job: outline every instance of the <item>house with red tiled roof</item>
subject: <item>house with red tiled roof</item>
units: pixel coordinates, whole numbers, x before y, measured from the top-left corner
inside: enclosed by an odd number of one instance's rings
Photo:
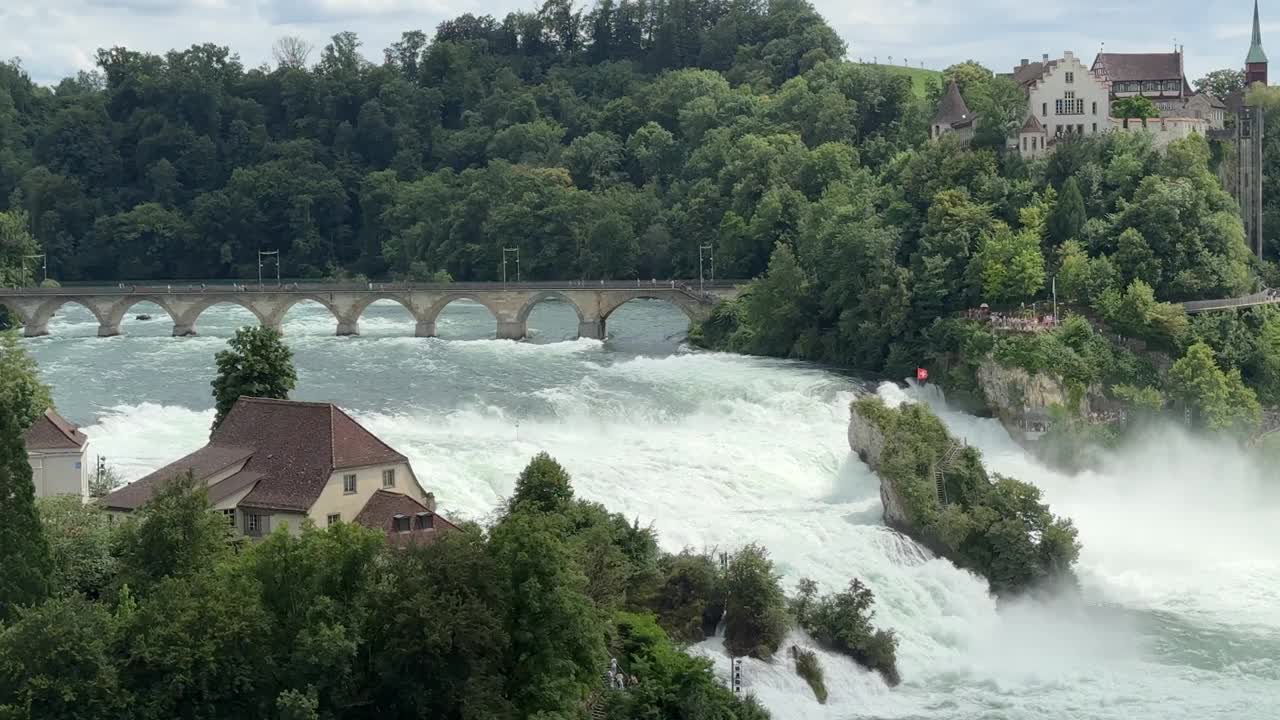
[[[126,513],[143,506],[161,485],[187,472],[206,485],[212,509],[224,514],[231,526],[248,537],[260,537],[285,524],[295,533],[308,518],[321,528],[339,522],[355,522],[415,541],[429,539],[439,532],[457,528],[436,514],[434,496],[423,488],[406,457],[382,441],[333,404],[244,397],[238,400],[204,447],[101,499],[111,512]]]
[[[75,495],[87,499],[89,495],[89,479],[86,457],[88,449],[88,439],[75,425],[68,421],[51,408],[35,421],[24,435],[24,442],[32,470],[36,496]]]

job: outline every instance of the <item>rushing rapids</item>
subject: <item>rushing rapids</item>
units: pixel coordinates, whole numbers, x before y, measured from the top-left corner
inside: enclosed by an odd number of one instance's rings
[[[334,338],[332,320],[321,308],[297,307],[285,319],[286,339],[296,352],[300,399],[337,401],[404,453],[450,515],[483,520],[512,488],[515,475],[533,453],[547,449],[571,470],[578,493],[655,525],[665,547],[730,548],[756,540],[770,548],[790,590],[800,577],[813,577],[828,591],[860,576],[878,596],[876,624],[897,630],[903,685],[892,690],[845,658],[820,652],[831,699],[820,707],[783,652],[772,664],[745,660],[746,685],[780,718],[1248,718],[1273,716],[1280,691],[1280,479],[1233,448],[1162,431],[1109,458],[1101,471],[1070,477],[1046,470],[1011,441],[997,423],[950,410],[936,392],[872,384],[801,363],[688,352],[680,344],[685,318],[677,309],[638,301],[622,307],[610,322],[611,339],[552,342],[575,335],[578,319],[566,306],[540,305],[530,319],[534,342],[495,341],[493,319],[477,305],[452,305],[440,319],[440,339],[414,339],[412,319],[399,308],[374,305],[361,320],[362,338]],[[1073,518],[1080,530],[1082,600],[995,602],[982,582],[884,527],[877,480],[847,448],[848,402],[862,392],[877,392],[889,402],[929,402],[953,432],[981,449],[989,468],[1039,485],[1056,512]],[[201,318],[198,338],[171,339],[167,326],[130,321],[123,337],[99,339],[90,313],[72,307],[51,322],[51,337],[28,341],[64,414],[85,425],[95,449],[132,479],[203,444],[208,434],[213,356],[236,326],[253,321],[247,312],[218,306]],[[713,640],[699,646],[727,677],[730,665]]]

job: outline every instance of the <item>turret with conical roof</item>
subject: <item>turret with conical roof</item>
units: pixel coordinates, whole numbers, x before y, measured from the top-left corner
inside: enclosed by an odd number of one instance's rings
[[[955,130],[968,129],[971,133],[976,117],[970,111],[961,94],[957,82],[951,81],[931,124],[931,135],[936,138],[945,133]]]
[[[1268,62],[1267,57],[1262,47],[1258,4],[1255,0],[1251,45],[1245,63],[1245,78],[1247,86],[1259,82],[1265,85],[1268,81]]]

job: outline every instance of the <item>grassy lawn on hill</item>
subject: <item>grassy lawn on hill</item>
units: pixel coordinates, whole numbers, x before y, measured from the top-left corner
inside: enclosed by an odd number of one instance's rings
[[[940,83],[941,72],[917,67],[907,67],[899,65],[889,65],[879,64],[875,66],[895,73],[905,75],[912,79],[913,91],[917,97],[922,98],[926,97],[926,89],[930,83]],[[873,65],[871,62],[866,65]]]

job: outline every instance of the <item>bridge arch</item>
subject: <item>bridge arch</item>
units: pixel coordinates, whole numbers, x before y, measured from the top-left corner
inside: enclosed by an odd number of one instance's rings
[[[267,318],[263,324],[283,333],[285,320],[289,313],[301,305],[314,304],[323,309],[334,321],[339,335],[355,334],[355,322],[359,315],[344,315],[335,303],[321,295],[315,294],[290,294],[282,296],[275,296],[268,301],[268,308],[261,313]]]
[[[20,303],[0,297],[0,307],[8,311],[10,318],[18,324],[24,326],[29,324],[31,317],[27,310]]]
[[[538,304],[548,300],[559,300],[568,304],[577,315],[579,323],[587,321],[583,310],[573,298],[560,291],[550,290],[532,294],[526,301],[517,314],[516,320],[522,324],[526,323],[531,313]]]
[[[57,311],[67,305],[76,305],[88,310],[99,324],[99,334],[108,321],[108,315],[103,309],[88,299],[74,296],[55,296],[41,303],[30,316],[25,323],[27,327],[27,335],[43,335],[48,334],[48,323]]]
[[[112,305],[108,312],[107,321],[103,324],[99,334],[102,336],[117,335],[121,333],[124,321],[132,308],[141,303],[148,303],[158,306],[176,326],[179,317],[165,297],[158,295],[149,295],[137,296],[131,295],[123,298]]]
[[[503,312],[501,306],[491,300],[485,298],[483,294],[463,291],[448,293],[440,297],[430,304],[418,319],[419,327],[418,336],[436,336],[439,317],[447,306],[460,300],[464,300],[476,303],[484,307],[494,320],[496,336],[500,338],[504,336],[504,328],[510,335],[509,327],[514,324],[508,314]],[[523,330],[519,333],[510,339],[518,339],[523,336]]]
[[[681,294],[663,293],[641,290],[631,292],[611,293],[609,297],[602,301],[601,308],[601,320],[606,321],[617,310],[624,305],[634,300],[654,300],[664,302],[681,310],[692,323],[702,319],[699,311],[703,308],[695,299],[687,297]]]
[[[252,298],[235,293],[223,293],[199,299],[186,308],[184,312],[176,314],[173,334],[177,336],[194,335],[199,317],[208,309],[220,304],[226,304],[241,307],[253,314],[261,326],[268,327],[275,327],[268,316],[254,303]]]
[[[421,335],[422,325],[419,314],[415,310],[409,298],[392,294],[365,297],[355,303],[350,310],[351,322],[374,326],[371,334],[385,336],[389,334],[400,334],[398,328],[390,333],[384,330],[380,333],[377,328],[389,321],[397,325],[406,322],[413,327],[414,335]],[[360,334],[368,334],[363,329]],[[374,310],[374,314],[370,315],[370,310]]]

